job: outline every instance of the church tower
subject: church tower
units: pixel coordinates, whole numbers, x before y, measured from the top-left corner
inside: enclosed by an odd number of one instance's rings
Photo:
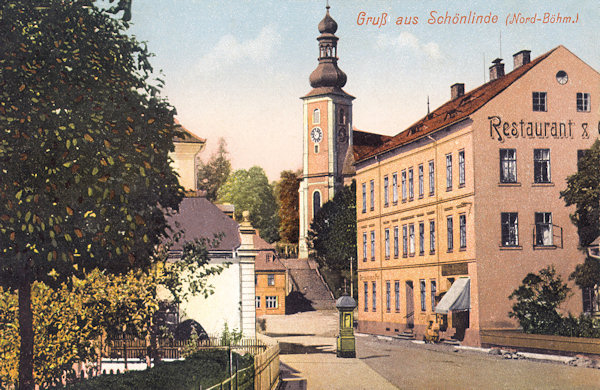
[[[354,97],[341,90],[347,79],[346,74],[338,68],[337,45],[338,37],[334,35],[337,29],[337,24],[329,14],[329,5],[326,14],[318,25],[320,35],[317,39],[319,48],[318,64],[309,79],[312,90],[301,98],[303,102],[303,173],[299,191],[300,228],[299,241],[299,258],[308,258],[307,234],[314,216],[325,202],[333,198],[336,191],[344,185],[343,169],[346,154],[352,152],[352,101]]]

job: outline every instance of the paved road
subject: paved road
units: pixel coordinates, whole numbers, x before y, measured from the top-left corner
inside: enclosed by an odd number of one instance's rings
[[[600,389],[600,369],[595,369],[569,366],[561,363],[553,363],[525,360],[513,360],[480,352],[457,349],[451,346],[417,344],[407,341],[379,339],[373,336],[357,336],[357,359],[340,359],[335,356],[335,337],[337,322],[337,312],[309,312],[286,316],[267,316],[267,334],[279,340],[282,350],[281,361],[289,376],[308,378],[308,389],[391,389],[395,387],[404,389]]]
[[[569,366],[564,364],[524,360],[513,360],[480,352],[460,350],[450,346],[415,344],[409,341],[391,340],[393,341],[379,340],[372,336],[357,337],[357,350],[359,359],[366,362],[372,369],[401,389],[600,389],[600,370],[596,369]]]

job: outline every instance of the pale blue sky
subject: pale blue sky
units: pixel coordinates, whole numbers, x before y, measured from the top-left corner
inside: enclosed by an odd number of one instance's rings
[[[301,168],[302,138],[302,102],[298,99],[310,91],[308,77],[317,64],[317,25],[325,13],[325,0],[290,0],[268,1],[235,0],[221,1],[189,0],[133,0],[132,32],[156,55],[151,61],[156,70],[163,69],[166,85],[164,93],[177,109],[180,121],[191,131],[208,140],[208,147],[202,157],[207,159],[221,136],[227,141],[234,169],[262,165],[271,180],[277,179],[281,170]],[[425,114],[428,94],[432,110],[449,99],[450,85],[463,81],[467,91],[480,85],[492,60],[501,55],[508,71],[512,71],[512,54],[523,49],[530,49],[534,58],[561,44],[600,71],[600,51],[599,38],[600,8],[597,0],[580,1],[567,5],[565,1],[414,1],[382,0],[376,1],[330,0],[331,14],[338,24],[338,65],[349,76],[344,90],[355,97],[353,124],[359,129],[391,135],[398,133]],[[432,11],[449,15],[475,13],[498,15],[497,24],[477,25],[434,25],[427,23]],[[505,25],[507,14],[520,13],[529,16],[536,13],[543,18],[545,12],[580,18],[578,23],[560,24]],[[358,25],[357,19],[360,11],[375,17],[388,13],[386,26]],[[395,24],[397,17],[418,16],[418,25],[400,26]]]

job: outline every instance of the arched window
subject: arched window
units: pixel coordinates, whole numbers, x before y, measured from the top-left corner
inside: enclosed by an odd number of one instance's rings
[[[321,208],[321,195],[319,191],[315,191],[313,194],[313,217],[317,215],[317,214]]]
[[[319,124],[320,122],[320,110],[318,109],[314,109],[313,114],[313,124]]]
[[[344,109],[340,109],[339,119],[339,123],[342,124],[346,124],[346,114]]]

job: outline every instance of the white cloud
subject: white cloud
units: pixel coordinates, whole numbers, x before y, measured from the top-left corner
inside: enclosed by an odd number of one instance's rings
[[[431,41],[426,43],[421,42],[418,37],[411,33],[404,31],[402,31],[398,36],[394,37],[382,34],[378,36],[377,43],[379,47],[384,49],[393,48],[400,51],[404,49],[410,49],[421,53],[432,59],[437,60],[443,58],[439,45],[435,42]]]
[[[198,64],[198,68],[202,71],[209,71],[214,70],[226,65],[231,65],[240,63],[244,61],[251,61],[255,63],[261,63],[270,58],[281,41],[281,37],[273,26],[265,26],[255,38],[244,41],[240,41],[234,36],[230,34],[223,36],[213,48],[201,58]]]

